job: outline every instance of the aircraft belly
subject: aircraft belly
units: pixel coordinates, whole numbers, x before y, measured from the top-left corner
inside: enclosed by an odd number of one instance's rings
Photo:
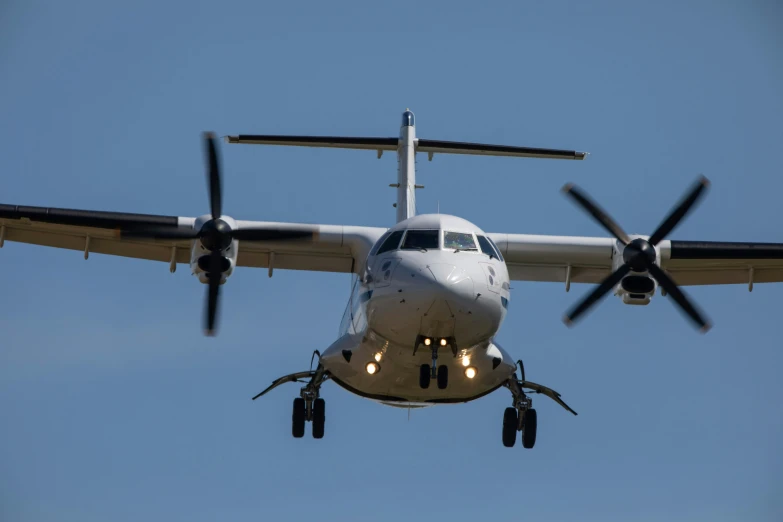
[[[439,389],[434,378],[427,389],[421,389],[419,382],[419,369],[421,364],[431,364],[431,351],[422,347],[413,355],[413,346],[404,346],[390,342],[370,329],[365,335],[345,335],[326,350],[321,358],[321,362],[337,384],[358,395],[390,405],[406,407],[414,407],[437,403],[466,402],[480,397],[498,388],[515,372],[516,367],[510,356],[492,342],[488,341],[469,347],[461,347],[455,359],[450,350],[442,350],[438,359],[438,365],[447,365],[450,369],[447,389]],[[464,372],[463,359],[466,355],[477,372],[476,378],[468,379]],[[365,369],[367,364],[376,360],[381,370],[371,376]]]

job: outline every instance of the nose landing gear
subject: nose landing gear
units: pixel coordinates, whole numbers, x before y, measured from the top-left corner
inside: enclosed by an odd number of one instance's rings
[[[422,389],[427,389],[430,385],[431,379],[436,379],[438,388],[442,390],[447,388],[448,384],[449,373],[448,366],[445,365],[437,366],[438,352],[440,347],[449,346],[456,359],[458,351],[456,343],[453,338],[433,339],[419,336],[413,351],[414,356],[420,344],[423,344],[431,349],[432,361],[431,365],[423,364],[420,367],[419,384]]]
[[[523,379],[518,379],[516,374],[512,375],[503,385],[512,393],[512,407],[505,408],[503,420],[502,439],[504,447],[512,447],[516,444],[516,432],[522,432],[522,444],[524,448],[529,449],[533,448],[536,442],[537,422],[537,415],[536,410],[532,408],[532,400],[525,392],[525,388],[531,393],[541,393],[551,398],[572,414],[577,415],[560,397],[559,393],[547,387],[525,380],[524,367],[521,360],[517,363]]]

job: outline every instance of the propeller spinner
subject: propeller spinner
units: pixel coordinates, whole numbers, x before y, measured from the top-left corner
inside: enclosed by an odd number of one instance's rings
[[[624,263],[567,313],[563,319],[566,325],[570,326],[622,280],[630,271],[641,272],[647,271],[672,298],[679,307],[700,329],[703,334],[711,328],[710,323],[664,271],[655,263],[656,257],[655,246],[678,225],[704,193],[709,185],[708,179],[702,176],[648,239],[638,238],[632,240],[612,218],[580,189],[572,184],[565,185],[562,191],[570,197],[618,240],[624,247],[622,254]]]
[[[200,229],[170,228],[150,226],[142,226],[122,231],[122,236],[152,239],[173,240],[200,240],[201,245],[211,253],[200,260],[199,265],[207,274],[208,283],[207,300],[204,321],[205,334],[209,336],[215,335],[219,293],[222,275],[228,266],[222,252],[230,246],[234,239],[242,241],[279,241],[312,238],[314,232],[304,230],[300,231],[282,230],[269,227],[253,227],[234,229],[225,221],[221,219],[222,213],[222,184],[215,135],[209,132],[204,134],[204,139],[207,158],[207,173],[211,219],[207,220]]]

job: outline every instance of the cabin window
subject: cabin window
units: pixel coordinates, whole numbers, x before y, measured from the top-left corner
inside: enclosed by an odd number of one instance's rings
[[[445,232],[444,237],[444,248],[448,249],[471,250],[477,250],[473,234],[456,232]]]
[[[389,251],[396,250],[398,246],[403,235],[404,231],[396,231],[391,233],[388,237],[383,243],[377,253],[379,255]]]
[[[402,249],[439,249],[439,230],[409,230],[402,245]]]

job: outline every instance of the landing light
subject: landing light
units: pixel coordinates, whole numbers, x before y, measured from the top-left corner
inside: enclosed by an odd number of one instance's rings
[[[477,371],[475,367],[469,366],[465,369],[465,375],[468,379],[472,379],[477,375]]]
[[[462,365],[466,367],[470,365],[470,357],[466,356],[465,355],[462,359]]]
[[[374,358],[376,362],[380,362],[382,358],[382,354],[381,352],[377,352],[376,354],[375,352]]]
[[[442,346],[446,346],[447,344],[447,339],[441,339],[440,341],[440,345]]]
[[[366,366],[366,370],[368,374],[373,375],[379,372],[380,370],[380,366],[375,362],[369,362]]]
[[[425,338],[424,341],[425,346],[429,346],[431,343],[432,342],[431,339],[427,338]]]

